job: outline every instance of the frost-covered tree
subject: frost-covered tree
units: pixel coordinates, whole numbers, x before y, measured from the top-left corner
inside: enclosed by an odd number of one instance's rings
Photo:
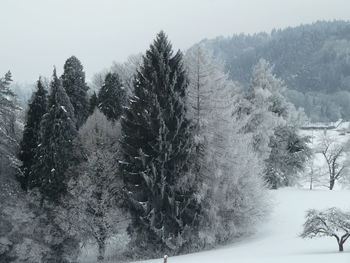
[[[266,165],[265,174],[266,179],[272,189],[284,185],[288,185],[296,180],[293,177],[303,170],[306,164],[310,151],[306,143],[308,138],[300,136],[297,132],[299,126],[303,118],[303,112],[295,109],[293,105],[287,102],[283,97],[282,93],[285,89],[284,83],[273,74],[273,69],[268,62],[262,59],[255,67],[252,77],[250,87],[237,101],[238,106],[233,114],[241,124],[241,133],[250,135],[252,146]],[[285,163],[285,158],[279,158],[282,156],[288,157],[288,163]]]
[[[195,179],[199,184],[201,178],[208,169],[206,160],[206,156],[208,149],[208,136],[212,131],[209,126],[211,125],[210,121],[213,117],[212,111],[215,104],[215,89],[219,87],[222,77],[213,62],[208,55],[205,50],[200,47],[197,47],[187,52],[185,59],[186,66],[189,82],[187,104],[188,102],[188,116],[192,121],[192,130],[194,138],[194,150],[192,154],[192,172],[194,175]]]
[[[20,189],[18,182],[15,181],[13,175],[11,178],[1,173],[0,182],[0,196],[1,200],[0,205],[0,229],[1,233],[0,244],[0,262],[76,262],[77,257],[79,250],[79,244],[75,240],[68,232],[64,224],[53,215],[58,210],[62,210],[61,208],[46,204],[44,207],[40,207],[40,202],[34,199],[31,194],[25,193]]]
[[[109,120],[114,122],[118,120],[122,114],[123,108],[126,103],[126,92],[124,87],[117,73],[108,73],[105,78],[104,83],[99,91],[98,96],[98,107],[106,116]]]
[[[19,158],[22,162],[22,176],[18,177],[21,184],[23,189],[27,189],[28,181],[30,177],[31,170],[34,163],[34,155],[37,148],[39,144],[40,124],[43,116],[47,111],[47,91],[40,78],[37,83],[37,90],[33,93],[32,98],[28,105],[28,110],[26,116],[26,122],[24,127],[23,136],[20,146],[21,147],[20,151]]]
[[[79,131],[78,139],[80,144],[79,150],[83,150],[87,159],[76,166],[70,167],[70,172],[77,175],[70,179],[68,188],[67,203],[69,203],[69,222],[72,226],[79,234],[83,242],[92,241],[95,243],[98,249],[98,261],[103,260],[108,240],[115,235],[126,230],[128,216],[121,208],[123,201],[122,189],[123,185],[122,178],[118,172],[117,161],[119,157],[119,146],[118,141],[121,135],[119,122],[114,124],[108,120],[103,113],[96,109]]]
[[[195,138],[194,149],[192,155],[192,175],[196,185],[198,201],[201,205],[200,222],[197,232],[191,238],[191,249],[200,249],[204,247],[210,247],[227,242],[238,236],[250,231],[252,225],[264,215],[266,206],[265,189],[262,177],[263,167],[259,163],[257,156],[250,146],[246,135],[237,133],[238,124],[233,121],[231,115],[234,105],[234,97],[238,90],[235,84],[230,81],[227,75],[223,73],[217,61],[214,61],[202,47],[195,47],[186,54],[186,66],[189,78],[188,101],[189,115],[193,124],[193,131]]]
[[[343,178],[346,174],[346,170],[348,167],[348,163],[344,160],[345,150],[345,146],[337,143],[329,137],[325,136],[322,140],[321,145],[321,152],[323,157],[326,162],[327,168],[327,172],[329,180],[329,190],[333,190],[335,182]]]
[[[186,97],[187,81],[182,62],[182,52],[173,53],[171,45],[164,32],[160,32],[147,52],[143,59],[143,63],[137,75],[134,90],[134,95],[129,102],[130,106],[125,109],[125,115],[122,119],[122,145],[123,155],[122,166],[123,176],[128,194],[129,208],[133,218],[132,224],[129,229],[135,239],[135,245],[156,254],[167,250],[171,253],[176,253],[180,248],[185,246],[186,242],[180,236],[191,227],[196,219],[197,210],[193,192],[194,185],[178,183],[188,174],[191,141],[190,123],[187,117],[185,101]]]
[[[18,148],[19,140],[19,131],[18,126],[16,122],[17,116],[17,112],[20,108],[18,106],[15,93],[11,89],[10,85],[12,81],[12,76],[10,71],[5,74],[5,76],[0,79],[0,174],[7,174],[11,171],[17,170],[19,164],[16,156]]]
[[[262,159],[267,159],[269,155],[270,151],[268,146],[270,139],[274,132],[274,128],[285,124],[284,120],[277,115],[282,115],[282,108],[278,114],[271,111],[272,107],[269,101],[272,96],[274,91],[284,89],[283,82],[275,77],[272,73],[272,70],[269,64],[265,60],[261,60],[257,66],[256,64],[249,89],[238,98],[236,112],[233,113],[242,126],[241,131],[245,134],[250,134],[252,139],[252,145],[256,152],[260,155]]]
[[[104,82],[105,78],[109,71],[105,69],[99,72],[94,74],[91,81],[90,86],[91,86],[91,90],[95,92],[99,92],[97,91],[100,90]]]
[[[62,222],[57,222],[56,212],[61,209],[55,204],[47,202],[40,202],[41,197],[37,200],[32,198],[32,194],[37,193],[37,191],[31,191],[27,194],[23,192],[15,178],[14,174],[8,173],[11,167],[10,163],[7,161],[3,167],[0,163],[0,200],[0,230],[1,234],[0,243],[0,262],[75,262],[79,245],[73,237],[69,235],[68,230]],[[9,145],[8,154],[0,153],[0,161],[4,157],[13,157],[11,161],[15,160],[15,154],[18,155],[17,149],[17,140],[14,136],[18,133],[17,132],[15,115],[13,111],[13,115],[10,119],[13,126],[9,128],[9,132],[15,130],[15,134],[11,134],[13,139]],[[7,92],[6,99],[13,102],[13,105],[16,106],[14,98],[11,94]],[[56,158],[52,154],[51,159]],[[10,79],[8,74],[7,80]],[[5,103],[0,105],[5,106]]]
[[[65,173],[70,163],[74,161],[73,154],[73,139],[77,136],[76,124],[73,107],[68,96],[63,88],[61,80],[57,78],[55,69],[51,86],[51,92],[49,98],[48,111],[43,117],[39,139],[39,144],[36,150],[35,157],[35,164],[28,183],[29,188],[38,187],[42,195],[42,199],[58,202],[61,196],[66,192],[67,188],[66,182],[67,180]]]
[[[65,90],[69,98],[74,109],[74,116],[75,114],[77,128],[81,127],[86,120],[89,114],[89,101],[87,93],[88,89],[89,89],[85,81],[85,72],[83,71],[83,67],[80,61],[75,56],[71,56],[71,57],[67,59],[64,65],[64,71],[62,77],[62,83]]]
[[[54,70],[50,93],[48,100],[48,109],[47,113],[43,115],[40,126],[39,144],[35,151],[34,164],[28,180],[28,188],[32,190],[31,193],[37,193],[37,201],[40,211],[37,216],[41,218],[42,225],[37,228],[41,235],[47,237],[47,244],[50,249],[49,253],[43,254],[42,262],[68,262],[76,260],[78,248],[79,244],[74,232],[72,232],[66,220],[61,220],[60,214],[67,214],[66,203],[62,202],[62,197],[67,194],[67,173],[68,169],[72,163],[80,161],[75,155],[73,144],[74,139],[77,134],[75,117],[74,116],[74,109],[66,92],[56,74],[56,70]]]
[[[140,67],[142,63],[142,54],[138,54],[136,55],[132,55],[128,57],[126,62],[122,63],[120,63],[114,62],[111,68],[111,72],[118,74],[121,80],[122,81],[128,95],[131,95],[134,89],[134,81],[137,71]]]
[[[306,217],[306,221],[304,224],[304,228],[301,237],[304,238],[327,237],[334,237],[338,243],[339,251],[342,252],[344,244],[350,236],[350,213],[341,211],[340,209],[334,207],[322,211],[314,210],[314,209],[307,211]]]
[[[308,145],[309,139],[308,137],[299,136],[296,129],[288,126],[279,126],[275,128],[273,136],[270,139],[269,146],[271,149],[270,155],[266,161],[265,178],[273,189],[276,189],[281,186],[290,186],[295,184],[298,178],[296,175],[305,168],[308,160],[312,153]]]

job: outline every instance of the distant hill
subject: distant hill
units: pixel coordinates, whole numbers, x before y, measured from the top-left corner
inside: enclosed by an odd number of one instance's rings
[[[215,56],[224,61],[225,66],[231,78],[247,86],[251,77],[252,68],[260,58],[265,58],[276,66],[274,71],[277,76],[283,79],[289,89],[285,94],[296,106],[305,108],[306,112],[312,120],[319,121],[335,120],[339,118],[350,119],[350,22],[340,21],[327,22],[321,21],[312,24],[278,30],[274,30],[270,33],[260,33],[252,35],[241,34],[226,38],[220,37],[209,40],[204,40],[200,43],[205,45]]]

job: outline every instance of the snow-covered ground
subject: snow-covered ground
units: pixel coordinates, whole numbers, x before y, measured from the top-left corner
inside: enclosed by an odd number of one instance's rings
[[[335,206],[345,210],[350,210],[350,191],[346,189],[339,184],[336,184],[335,190],[331,191],[327,189],[327,175],[324,174],[322,179],[314,183],[312,191],[308,190],[309,186],[308,174],[305,174],[300,182],[300,188],[287,188],[270,191],[273,209],[271,215],[261,224],[254,235],[232,244],[217,249],[186,255],[168,258],[168,263],[207,263],[211,262],[230,263],[234,262],[241,263],[325,263],[335,262],[340,263],[350,263],[350,239],[344,246],[344,252],[339,253],[337,244],[335,238],[329,238],[303,239],[299,237],[305,218],[305,214],[308,209],[322,209]],[[344,144],[350,139],[350,135],[347,131],[349,126],[349,122],[343,122],[336,129],[324,131],[322,130],[313,130],[301,131],[302,134],[311,136],[311,147],[316,153],[314,157],[315,170],[319,170],[320,173],[324,173],[324,167],[325,163],[322,155],[319,151],[320,144],[324,135],[334,139],[338,143]],[[159,263],[163,261],[162,259],[156,259],[140,262],[155,263]]]
[[[308,209],[323,209],[335,206],[344,210],[350,210],[350,194],[349,187],[343,187],[338,183],[332,192],[326,188],[327,175],[319,182],[314,183],[314,190],[308,190],[310,184],[306,173],[297,188],[284,188],[277,190],[270,190],[272,212],[268,218],[259,225],[254,235],[247,237],[228,245],[215,249],[181,256],[171,257],[168,259],[168,263],[230,263],[234,262],[241,263],[334,263],[350,263],[350,239],[344,246],[344,252],[338,252],[338,247],[335,238],[328,237],[311,239],[303,239],[299,237],[305,220],[305,214]],[[343,123],[336,129],[327,131],[328,136],[335,139],[338,143],[345,144],[350,138],[350,133],[347,133],[349,123]],[[310,145],[313,150],[317,152],[320,144],[324,135],[324,131],[320,130],[309,131],[300,131],[305,135],[312,136],[312,142]],[[325,164],[321,153],[316,153],[314,160],[315,167],[318,167],[323,170]],[[139,261],[139,263],[161,263],[164,259],[153,259],[155,260]],[[90,255],[91,261],[82,261],[85,262],[94,262],[95,256]],[[116,261],[107,261],[111,263]]]
[[[305,211],[312,208],[320,209],[335,206],[344,209],[350,209],[350,191],[345,190],[339,191],[298,189],[294,188],[285,188],[270,192],[274,208],[269,218],[263,223],[254,235],[241,241],[213,250],[169,258],[167,263],[205,263],[209,262],[218,263],[230,263],[234,262],[241,263],[327,263],[335,262],[340,263],[350,263],[350,242],[344,244],[344,252],[339,253],[335,238],[302,239],[299,236],[302,230],[302,225],[304,221]],[[143,261],[141,262],[154,263],[161,263],[162,259]]]

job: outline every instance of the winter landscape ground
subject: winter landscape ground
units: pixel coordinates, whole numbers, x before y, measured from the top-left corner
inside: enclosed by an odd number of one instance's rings
[[[304,239],[298,237],[302,230],[302,225],[304,221],[305,211],[312,208],[321,209],[334,206],[345,209],[349,208],[350,191],[344,190],[330,191],[326,189],[320,189],[314,190],[290,188],[275,190],[271,190],[270,193],[274,206],[273,211],[265,223],[261,224],[255,234],[245,240],[213,250],[197,253],[169,258],[167,263],[177,263],[214,262],[227,263],[231,262],[248,263],[279,263],[283,262],[290,263],[315,263],[324,263],[335,262],[344,263],[350,261],[350,243],[345,245],[344,252],[341,253],[337,251],[337,245],[334,238]],[[162,262],[161,258],[142,262],[155,263]]]
[[[269,196],[271,200],[271,213],[267,219],[258,226],[255,233],[241,241],[237,241],[232,244],[215,249],[202,252],[168,258],[168,263],[193,263],[197,262],[206,263],[212,262],[229,263],[233,262],[246,263],[305,263],[327,263],[331,262],[344,263],[350,262],[350,242],[345,243],[344,252],[339,253],[335,238],[327,238],[303,239],[299,236],[302,231],[302,227],[305,220],[305,214],[308,209],[324,209],[332,207],[337,207],[345,210],[349,210],[350,191],[344,188],[338,184],[333,192],[324,187],[326,179],[324,176],[313,185],[314,189],[309,191],[309,185],[308,176],[304,175],[300,181],[299,186],[283,188],[269,191]],[[302,135],[307,135],[311,137],[310,147],[316,152],[324,135],[334,139],[338,143],[344,144],[349,138],[350,134],[344,133],[349,126],[349,122],[342,122],[336,129],[328,130],[315,130],[301,131]],[[314,165],[321,168],[324,164],[323,156],[319,153],[314,154]],[[94,262],[96,255],[90,252],[82,258],[82,262]],[[163,262],[163,258],[144,261],[136,261],[139,262],[156,263]],[[106,261],[111,263],[116,261]]]

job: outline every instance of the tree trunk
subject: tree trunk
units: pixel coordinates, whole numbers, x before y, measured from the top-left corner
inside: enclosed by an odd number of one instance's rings
[[[334,179],[330,179],[330,183],[329,190],[333,190],[334,184],[335,184],[335,180]]]
[[[343,242],[340,242],[338,243],[339,247],[339,252],[343,252]]]
[[[98,242],[98,255],[97,259],[98,261],[102,261],[104,260],[105,252],[105,242],[101,240],[101,241]]]
[[[308,189],[312,190],[313,188],[313,177],[311,177],[310,182],[310,188]]]

